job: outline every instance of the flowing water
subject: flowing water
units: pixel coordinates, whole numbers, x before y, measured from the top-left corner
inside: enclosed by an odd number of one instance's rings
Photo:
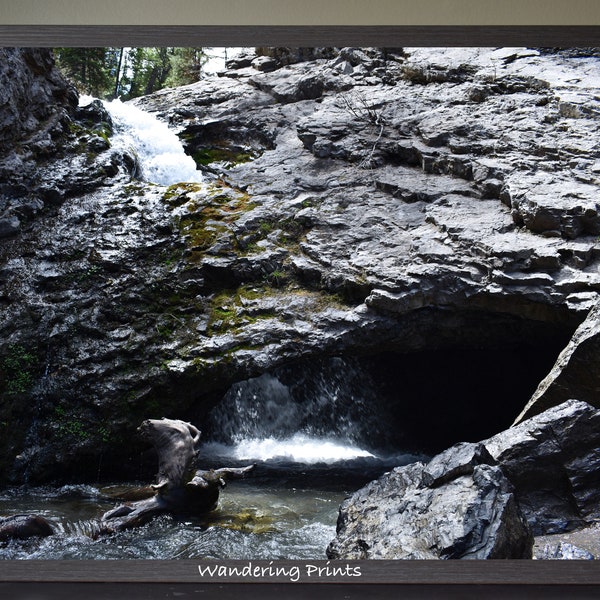
[[[201,182],[203,178],[192,157],[186,155],[179,139],[166,123],[160,121],[152,115],[128,103],[124,103],[118,98],[110,102],[104,101],[104,106],[113,120],[114,134],[111,140],[111,147],[115,150],[123,150],[136,156],[140,172],[139,177],[145,181],[158,184],[169,185],[181,182]],[[80,99],[80,104],[85,105],[94,99],[86,96]]]
[[[332,358],[316,365],[267,374],[234,385],[204,423],[206,439],[199,452],[199,462],[202,468],[255,464],[256,468],[246,479],[231,481],[222,492],[217,509],[202,518],[181,519],[165,515],[140,528],[93,540],[99,516],[117,504],[124,491],[135,489],[135,484],[60,487],[6,490],[0,497],[0,514],[40,514],[52,522],[58,534],[41,540],[13,541],[0,550],[1,558],[90,559],[144,558],[150,559],[202,558],[255,559],[324,559],[326,547],[334,537],[339,506],[346,496],[393,467],[419,460],[422,456],[385,450],[382,444],[385,414],[378,409],[372,383],[356,362]]]
[[[9,490],[0,496],[0,514],[36,513],[52,521],[57,534],[43,539],[14,540],[0,548],[0,559],[167,559],[190,558],[267,559],[288,558],[292,559],[325,558],[324,550],[334,536],[337,509],[343,495],[338,492],[272,487],[253,481],[231,483],[222,494],[218,508],[203,519],[180,520],[167,515],[159,517],[142,527],[96,539],[92,537],[98,516],[116,504],[106,494],[115,488],[98,488],[87,486],[70,486],[66,488],[39,488],[27,490]]]
[[[307,365],[285,368],[234,385],[203,423],[195,423],[202,428],[204,441],[199,453],[199,466],[203,468],[256,464],[256,468],[246,479],[233,481],[223,490],[217,509],[201,519],[179,519],[165,514],[140,528],[94,539],[99,517],[118,503],[123,491],[137,487],[135,483],[8,489],[0,492],[0,515],[37,514],[49,519],[57,533],[49,538],[12,541],[0,547],[0,559],[119,559],[126,558],[155,559],[198,558],[260,559],[323,559],[328,544],[334,537],[339,505],[348,494],[395,466],[415,461],[421,457],[399,451],[388,429],[385,404],[375,391],[376,387],[357,361],[334,358]],[[115,123],[112,147],[136,154],[143,180],[164,185],[182,181],[201,181],[193,160],[186,156],[176,136],[163,124],[137,108],[117,100],[105,104]]]

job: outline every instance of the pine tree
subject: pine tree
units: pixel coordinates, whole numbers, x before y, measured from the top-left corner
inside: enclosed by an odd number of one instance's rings
[[[54,53],[59,67],[69,79],[71,79],[80,93],[87,94],[103,99],[119,97],[125,100],[154,92],[163,88],[189,84],[198,81],[202,75],[202,69],[208,58],[203,48],[148,47],[142,48],[55,48]]]
[[[172,48],[171,59],[172,71],[166,83],[166,87],[172,87],[190,84],[199,81],[202,76],[202,69],[208,58],[203,48]]]
[[[105,97],[114,90],[114,79],[118,56],[113,48],[55,48],[54,53],[59,67],[74,84],[80,93],[92,95],[96,97]]]

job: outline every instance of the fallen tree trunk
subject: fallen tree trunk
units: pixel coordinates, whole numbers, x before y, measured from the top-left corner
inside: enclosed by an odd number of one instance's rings
[[[191,516],[204,514],[216,508],[220,491],[225,485],[228,479],[240,478],[253,469],[254,465],[241,468],[225,468],[206,470],[200,470],[195,468],[200,432],[195,426],[182,421],[163,418],[159,420],[150,419],[143,422],[139,429],[153,444],[158,454],[159,466],[156,484],[152,485],[154,496],[140,501],[122,504],[107,512],[102,516],[99,534],[141,526],[156,516],[163,513],[182,514]]]
[[[36,515],[15,515],[10,517],[0,518],[0,542],[4,542],[13,539],[27,539],[31,537],[46,537],[54,534],[54,530],[50,522],[42,516]]]

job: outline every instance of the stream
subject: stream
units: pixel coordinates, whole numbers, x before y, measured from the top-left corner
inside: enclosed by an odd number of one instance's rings
[[[24,541],[15,540],[0,548],[0,558],[11,559],[197,559],[325,559],[325,548],[334,537],[339,506],[346,496],[392,468],[424,458],[420,455],[384,450],[374,432],[383,430],[381,411],[372,410],[377,400],[366,373],[351,359],[332,358],[310,367],[303,364],[301,371],[285,369],[234,384],[205,420],[206,440],[199,449],[199,463],[202,468],[256,464],[255,470],[245,479],[231,481],[221,493],[218,508],[201,518],[178,518],[165,514],[140,528],[94,539],[96,523],[102,514],[116,505],[120,496],[149,482],[6,489],[0,495],[0,514],[7,516],[25,513],[41,515],[51,521],[58,535]]]
[[[347,494],[379,474],[384,466],[380,460],[370,463],[348,461],[332,467],[285,463],[258,463],[254,475],[250,479],[230,482],[222,492],[217,509],[202,518],[182,519],[167,515],[157,517],[143,527],[93,539],[94,525],[99,516],[117,504],[110,496],[135,487],[134,483],[96,486],[84,485],[6,489],[0,495],[0,514],[7,516],[24,513],[41,515],[51,521],[57,533],[53,537],[13,540],[0,547],[0,559],[190,559],[195,558],[235,559],[325,559],[325,549],[334,536],[339,506]]]

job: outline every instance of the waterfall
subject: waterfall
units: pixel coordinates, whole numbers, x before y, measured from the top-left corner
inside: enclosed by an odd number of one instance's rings
[[[385,409],[368,374],[360,369],[358,362],[346,359],[335,358],[318,364],[286,368],[235,384],[230,389],[221,402],[209,415],[207,425],[212,439],[205,446],[203,452],[242,461],[280,461],[310,464],[381,458],[376,453],[387,436]]]
[[[199,182],[203,179],[192,157],[186,155],[178,137],[165,123],[160,121],[152,115],[131,104],[123,103],[119,98],[110,102],[103,101],[104,106],[113,120],[114,132],[111,142],[113,148],[124,150],[136,156],[141,172],[141,178],[147,182],[166,185],[182,182]],[[80,104],[88,103],[91,99],[85,97],[80,100]]]

